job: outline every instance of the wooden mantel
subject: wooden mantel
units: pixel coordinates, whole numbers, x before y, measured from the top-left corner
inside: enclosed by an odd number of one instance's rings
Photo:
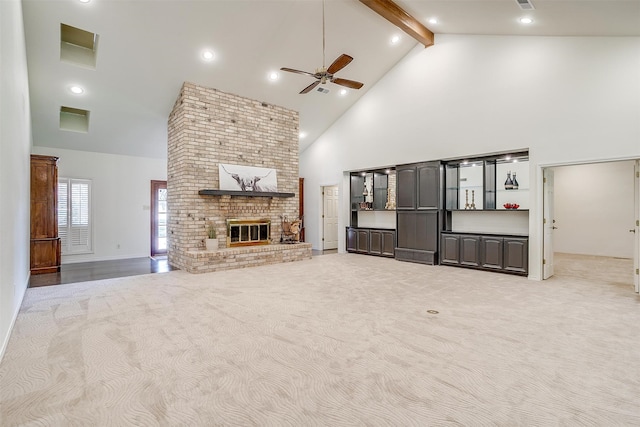
[[[202,196],[221,196],[244,197],[268,197],[272,198],[276,197],[283,198],[287,198],[294,197],[296,193],[269,192],[236,191],[230,190],[202,189],[204,190],[199,190],[198,194]]]

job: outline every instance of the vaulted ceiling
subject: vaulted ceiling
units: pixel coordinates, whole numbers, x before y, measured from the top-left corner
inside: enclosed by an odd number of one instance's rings
[[[357,0],[327,0],[325,6],[326,38],[326,66],[343,52],[355,58],[337,76],[363,82],[364,88],[340,93],[341,86],[330,83],[318,86],[330,90],[327,94],[314,90],[301,96],[299,92],[313,81],[312,77],[279,71],[282,66],[312,72],[323,65],[322,34],[322,2],[318,0],[177,0],[155,1],[129,0],[93,0],[84,4],[78,0],[23,0],[23,6],[29,75],[34,145],[150,157],[166,157],[166,122],[183,81],[187,81],[300,111],[301,151],[309,145],[418,43]],[[640,36],[640,0],[532,0],[535,10],[523,11],[515,0],[397,0],[398,4],[437,34],[443,34],[583,36]],[[95,69],[77,66],[60,60],[60,29],[61,23],[98,34]],[[60,110],[61,106],[90,111],[88,133],[60,130]],[[201,55],[204,49],[210,49],[215,55],[212,61],[204,61]],[[524,16],[532,17],[533,23],[523,26],[517,20]],[[72,85],[82,86],[84,93],[75,95],[69,90]],[[278,79],[273,81],[268,77],[271,72],[278,72]],[[390,42],[394,35],[401,36],[396,44]],[[429,18],[438,18],[437,24],[428,23]]]

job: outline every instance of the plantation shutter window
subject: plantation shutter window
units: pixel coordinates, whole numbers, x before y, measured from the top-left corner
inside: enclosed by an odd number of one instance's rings
[[[61,238],[62,254],[70,254],[87,253],[92,251],[91,226],[91,181],[83,179],[60,178],[58,185],[58,213],[59,235]]]

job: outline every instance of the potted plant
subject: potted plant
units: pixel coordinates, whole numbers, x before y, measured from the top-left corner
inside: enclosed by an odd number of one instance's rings
[[[214,225],[210,222],[207,226],[207,233],[208,237],[205,241],[206,249],[209,251],[213,251],[218,249],[218,243],[216,231]]]

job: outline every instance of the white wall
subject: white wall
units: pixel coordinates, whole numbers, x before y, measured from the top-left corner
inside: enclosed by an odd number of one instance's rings
[[[437,35],[435,46],[425,49],[418,45],[313,144],[301,154],[300,171],[305,180],[305,208],[307,239],[319,249],[319,186],[340,181],[342,195],[348,193],[348,180],[344,179],[342,171],[446,158],[461,158],[488,153],[527,149],[530,153],[530,278],[541,277],[542,225],[541,166],[606,159],[640,158],[640,37],[540,37]],[[348,225],[348,203],[343,195],[339,228]],[[344,237],[342,232],[339,249],[344,251]]]
[[[29,276],[30,202],[30,173],[31,123],[26,55],[21,3],[19,0],[1,0],[0,6],[0,216],[0,361],[4,353],[11,330],[28,284]]]
[[[88,254],[63,256],[63,264],[77,262],[104,260],[150,256],[150,180],[167,180],[166,159],[159,159],[117,155],[34,146],[33,153],[58,156],[58,177],[92,179],[93,245],[94,253]]]
[[[556,252],[629,258],[633,258],[633,249],[634,235],[628,231],[634,227],[634,161],[625,161],[560,167],[554,168],[554,216],[557,228],[554,233],[554,248]]]

